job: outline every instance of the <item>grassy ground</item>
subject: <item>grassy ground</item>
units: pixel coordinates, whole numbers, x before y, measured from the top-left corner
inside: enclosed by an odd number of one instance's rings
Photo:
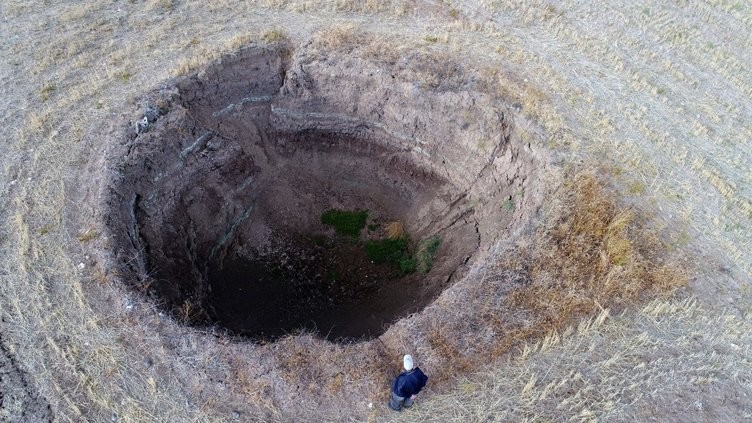
[[[455,389],[432,396],[394,420],[401,421],[435,421],[438,415],[442,421],[651,421],[745,421],[752,418],[752,408],[750,404],[752,364],[750,353],[750,321],[735,315],[709,313],[694,300],[653,302],[638,310],[614,316],[605,311],[596,317],[526,347],[520,355],[469,376],[460,376]]]
[[[400,52],[415,49],[464,57],[470,65],[488,69],[486,79],[500,81],[496,88],[518,103],[522,137],[560,150],[567,167],[602,161],[626,201],[655,212],[652,230],[674,250],[693,255],[698,265],[689,285],[695,302],[666,299],[607,319],[605,312],[588,324],[555,326],[556,333],[510,357],[488,362],[485,372],[466,374],[429,368],[448,383],[428,391],[419,407],[403,417],[408,420],[607,420],[741,420],[750,418],[750,299],[752,192],[752,50],[752,6],[738,1],[679,2],[473,1],[248,1],[193,2],[172,0],[74,3],[53,1],[34,3],[10,0],[0,3],[0,81],[4,101],[0,103],[1,166],[0,193],[0,303],[2,342],[62,421],[112,418],[122,421],[188,421],[233,420],[234,408],[252,401],[266,418],[281,418],[279,406],[268,401],[274,385],[247,360],[230,361],[221,371],[231,376],[233,391],[220,399],[221,386],[205,391],[202,371],[227,353],[224,347],[201,352],[202,335],[179,331],[166,340],[157,334],[165,324],[156,310],[116,286],[82,251],[97,233],[69,229],[67,215],[78,212],[65,190],[91,154],[80,142],[92,126],[109,120],[138,95],[168,77],[185,72],[249,41],[301,40],[321,29],[332,48],[351,42],[358,30],[399,40]],[[442,83],[439,62],[419,76],[428,87]],[[326,382],[334,389],[346,382],[334,376]],[[535,132],[526,120],[539,122],[545,132]],[[614,243],[615,258],[623,250]]]

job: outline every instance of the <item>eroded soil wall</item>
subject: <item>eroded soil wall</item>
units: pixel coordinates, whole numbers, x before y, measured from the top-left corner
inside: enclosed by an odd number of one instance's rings
[[[137,116],[131,133],[110,152],[117,159],[119,175],[109,204],[116,215],[109,223],[131,283],[156,297],[179,318],[195,324],[219,324],[236,333],[270,339],[305,327],[333,339],[378,336],[393,320],[421,309],[459,274],[475,254],[510,233],[537,204],[533,156],[510,141],[510,122],[503,106],[484,94],[467,90],[424,92],[399,77],[400,71],[361,59],[313,60],[304,53],[290,57],[289,50],[250,47],[205,69],[162,87],[144,100],[143,116]],[[412,250],[430,236],[442,239],[433,264],[427,273],[398,274],[394,269],[369,259],[361,245],[386,237],[385,227],[393,221],[403,225]],[[368,210],[368,229],[355,239],[343,238],[321,223],[321,214],[330,209]]]

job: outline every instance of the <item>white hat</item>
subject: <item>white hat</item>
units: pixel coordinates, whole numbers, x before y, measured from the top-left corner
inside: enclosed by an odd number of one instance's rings
[[[405,355],[403,359],[403,363],[405,370],[409,371],[413,369],[414,365],[413,359],[411,355],[407,354],[408,355]]]

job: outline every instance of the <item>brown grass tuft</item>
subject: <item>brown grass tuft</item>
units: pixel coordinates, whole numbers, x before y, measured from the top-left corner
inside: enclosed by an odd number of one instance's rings
[[[604,308],[622,308],[644,298],[669,294],[686,283],[686,276],[677,266],[660,262],[660,252],[664,248],[635,217],[632,211],[618,206],[614,197],[594,175],[588,172],[579,175],[565,189],[563,214],[551,227],[541,232],[525,253],[529,255],[528,267],[532,283],[514,291],[508,298],[510,305],[530,312],[536,321],[532,326],[538,335],[561,329],[578,318],[596,313]]]
[[[98,235],[99,235],[97,231],[93,229],[89,229],[79,234],[77,237],[78,240],[83,243],[88,242],[98,237]]]
[[[387,238],[392,239],[398,239],[404,237],[406,233],[404,226],[401,222],[397,221],[392,221],[394,222],[389,222],[386,226],[386,230]]]
[[[317,33],[314,40],[317,46],[329,50],[348,50],[358,45],[362,37],[362,34],[360,34],[356,25],[351,23],[347,23],[333,26],[324,31]]]
[[[267,43],[272,43],[285,41],[289,39],[289,35],[283,30],[279,29],[271,29],[273,30],[266,31],[261,37],[262,40]]]

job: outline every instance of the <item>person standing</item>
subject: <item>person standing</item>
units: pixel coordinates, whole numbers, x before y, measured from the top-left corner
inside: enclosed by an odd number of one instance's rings
[[[408,408],[412,406],[417,395],[426,384],[428,377],[423,373],[419,367],[414,367],[414,362],[412,356],[408,354],[403,357],[403,361],[404,371],[397,376],[392,385],[391,400],[387,403],[390,409],[397,412],[401,411],[403,407]]]

